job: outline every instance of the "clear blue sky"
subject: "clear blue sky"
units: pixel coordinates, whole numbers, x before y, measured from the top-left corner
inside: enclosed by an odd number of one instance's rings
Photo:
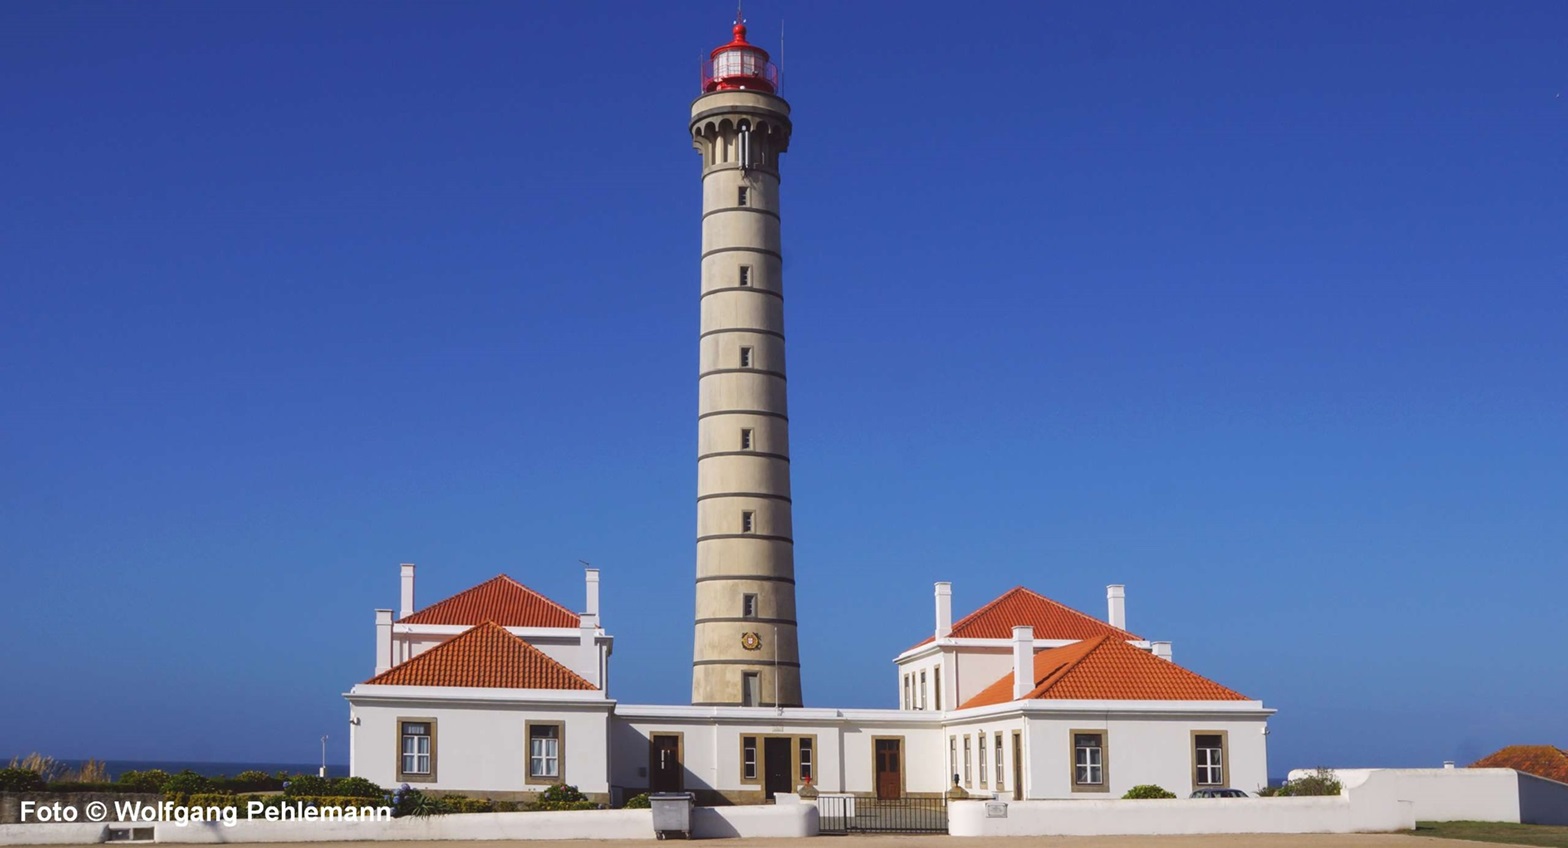
[[[1552,2],[874,4],[756,0],[747,4],[754,40],[772,49],[786,17],[785,91],[797,118],[784,186],[796,536],[806,700],[813,705],[892,706],[894,655],[930,632],[932,581],[952,579],[960,613],[1019,583],[1101,616],[1105,583],[1127,583],[1131,629],[1174,642],[1177,661],[1276,707],[1270,771],[1310,765],[1433,765],[1517,742],[1566,743],[1563,607],[1568,549],[1568,5]],[[577,607],[583,558],[602,568],[615,697],[641,703],[688,700],[693,593],[699,162],[685,134],[700,54],[726,39],[733,8],[722,3],[8,3],[0,13],[0,562],[6,641],[0,751],[69,757],[312,761],[328,732],[334,761],[347,761],[346,689],[372,672],[372,608],[396,605],[398,562],[416,561],[426,603],[503,572]]]

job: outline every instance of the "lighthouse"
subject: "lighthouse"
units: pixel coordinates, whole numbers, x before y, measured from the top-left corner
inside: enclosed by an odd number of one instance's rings
[[[790,105],[778,95],[779,74],[766,51],[747,42],[745,23],[737,18],[731,41],[714,49],[703,66],[702,91],[691,106],[690,134],[702,161],[696,592],[692,703],[698,705],[785,707],[802,706],[796,615],[784,333],[779,163],[791,137]]]

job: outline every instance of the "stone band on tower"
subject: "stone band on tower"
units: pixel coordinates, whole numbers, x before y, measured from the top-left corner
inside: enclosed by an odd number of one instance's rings
[[[764,51],[746,42],[745,24],[736,21],[733,41],[714,50],[704,70],[703,93],[692,104],[690,129],[694,146],[703,157],[696,610],[692,702],[699,705],[802,706],[796,619],[784,341],[778,162],[791,137],[790,106],[777,95],[777,71]]]

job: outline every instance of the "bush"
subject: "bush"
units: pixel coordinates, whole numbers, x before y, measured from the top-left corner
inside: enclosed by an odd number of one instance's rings
[[[160,788],[164,796],[186,796],[194,794],[210,793],[213,789],[211,779],[188,769],[167,778]]]
[[[127,771],[119,775],[116,782],[131,787],[136,791],[155,792],[161,792],[164,784],[171,777],[165,772],[158,769],[143,771]]]
[[[18,767],[0,768],[0,791],[27,792],[45,790],[45,781],[42,775],[31,769]]]
[[[156,787],[150,790],[144,789],[137,786],[119,783],[94,783],[56,782],[45,785],[45,792],[80,793],[89,792],[131,794],[129,793],[152,794],[160,794]]]
[[[623,809],[649,809],[651,805],[648,793],[641,793],[628,798],[623,805]]]
[[[1342,785],[1330,769],[1319,767],[1313,774],[1287,782],[1276,791],[1279,796],[1294,797],[1335,796],[1342,794]]]
[[[14,758],[8,763],[8,769],[19,769],[31,771],[38,775],[44,783],[56,782],[65,776],[66,766],[52,757],[41,755],[35,752],[24,757]]]
[[[331,780],[314,775],[294,775],[283,783],[283,793],[288,796],[328,796],[336,794],[333,789]]]
[[[390,800],[394,818],[408,816],[425,817],[447,813],[447,809],[439,800],[411,788],[406,784],[402,784],[392,795]]]
[[[552,811],[596,809],[597,805],[590,801],[575,786],[563,784],[555,784],[541,792],[532,809],[539,811]]]
[[[331,780],[331,794],[338,796],[381,799],[387,794],[383,788],[362,777],[352,776]]]
[[[1176,795],[1157,785],[1146,784],[1132,787],[1121,798],[1131,800],[1164,799],[1173,799]]]

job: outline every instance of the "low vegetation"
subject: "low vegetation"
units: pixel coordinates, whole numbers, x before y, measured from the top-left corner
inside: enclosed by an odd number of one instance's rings
[[[647,809],[651,808],[651,802],[648,793],[640,793],[640,794],[632,796],[626,800],[623,806],[624,809]]]
[[[1175,794],[1158,785],[1146,784],[1132,787],[1121,797],[1125,800],[1168,799],[1175,798]]]
[[[1541,846],[1548,848],[1568,848],[1568,827],[1489,822],[1457,821],[1453,822],[1419,822],[1412,835],[1502,844]]]
[[[1289,781],[1280,786],[1263,789],[1256,793],[1261,797],[1309,797],[1336,796],[1342,794],[1343,788],[1341,783],[1330,769],[1320,767],[1311,774]]]

